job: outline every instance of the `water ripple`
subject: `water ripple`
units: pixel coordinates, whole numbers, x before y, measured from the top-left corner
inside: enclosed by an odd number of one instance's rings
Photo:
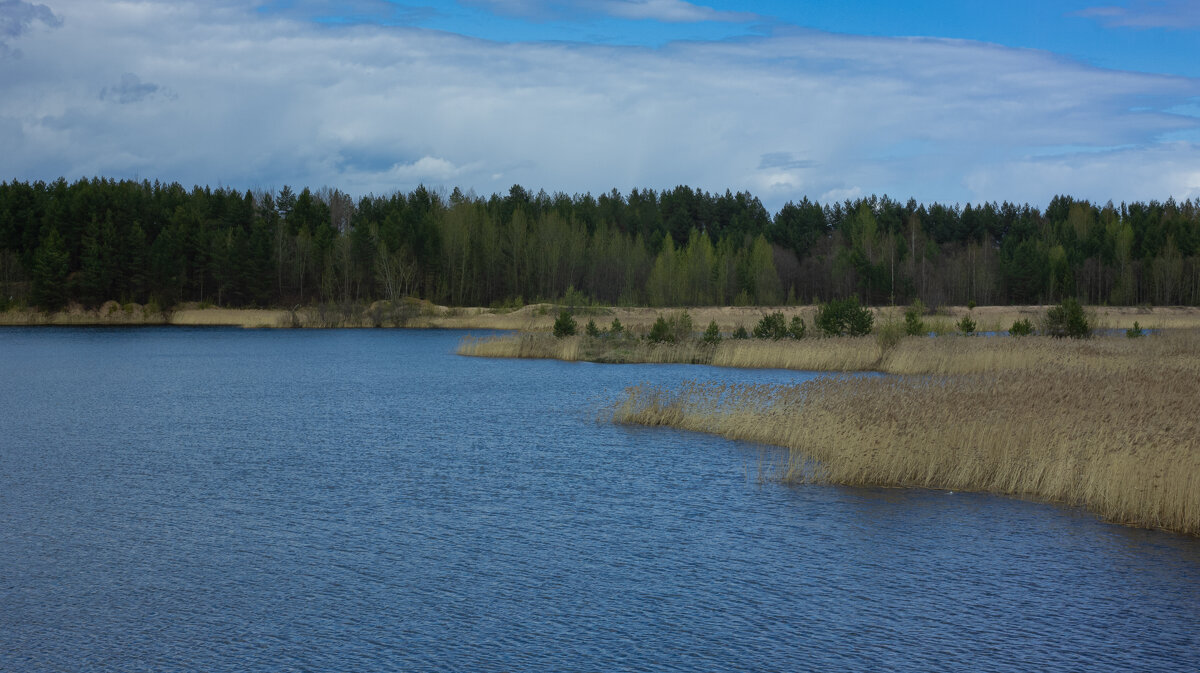
[[[1108,525],[1070,508],[972,494],[763,484],[755,477],[771,450],[694,434],[596,423],[597,410],[630,384],[703,378],[770,383],[798,380],[804,374],[666,366],[606,366],[454,358],[457,334],[443,331],[0,330],[0,670],[413,671],[970,670],[1194,671],[1200,669],[1200,541]]]

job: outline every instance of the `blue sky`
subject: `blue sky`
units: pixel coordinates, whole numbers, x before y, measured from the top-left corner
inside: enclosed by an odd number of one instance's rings
[[[338,187],[357,195],[431,186],[503,193],[511,184],[570,193],[688,184],[710,190],[750,190],[772,208],[806,196],[824,201],[874,193],[947,202],[1007,200],[1044,204],[1056,193],[1113,201],[1200,197],[1200,3],[1193,0],[1015,0],[1008,2],[690,2],[679,0],[440,0],[407,3],[384,0],[0,0],[0,180],[104,175],[275,190],[283,184]]]
[[[476,1],[460,2],[445,0],[416,3],[391,2],[347,8],[346,3],[310,4],[280,0],[261,7],[267,13],[300,9],[316,20],[332,23],[362,22],[412,25],[499,41],[557,40],[591,43],[659,46],[675,40],[722,40],[801,27],[831,32],[873,36],[917,36],[981,41],[1012,47],[1046,50],[1102,67],[1200,77],[1200,4],[1193,1],[1107,3],[1103,0],[1018,0],[995,2],[937,0],[833,2],[808,0],[748,2],[715,1],[697,5],[730,15],[717,20],[675,21],[629,19],[605,10],[604,5],[579,2]]]

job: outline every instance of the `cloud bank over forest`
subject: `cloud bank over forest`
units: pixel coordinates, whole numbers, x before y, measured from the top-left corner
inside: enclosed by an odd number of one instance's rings
[[[1106,70],[1047,52],[960,40],[856,36],[777,26],[766,35],[717,41],[675,41],[658,48],[559,42],[500,42],[402,25],[315,22],[293,14],[261,11],[263,3],[233,2],[67,0],[42,3],[0,1],[0,180],[136,176],[242,188],[332,185],[357,195],[410,189],[420,183],[504,192],[513,183],[567,193],[687,184],[710,190],[751,190],[774,209],[787,200],[875,193],[942,201],[1014,200],[1045,204],[1056,192],[1097,199],[1200,198],[1200,79]],[[595,12],[644,12],[648,21],[739,20],[715,9],[679,0],[594,1]],[[554,3],[486,0],[514,11],[553,10]]]

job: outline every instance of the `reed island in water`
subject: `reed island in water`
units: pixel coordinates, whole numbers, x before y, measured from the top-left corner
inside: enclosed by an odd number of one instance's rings
[[[552,358],[609,362],[668,362],[842,372],[879,371],[890,376],[831,376],[796,385],[755,386],[691,384],[675,389],[636,387],[628,390],[613,412],[615,422],[679,428],[790,448],[782,476],[789,482],[816,481],[855,486],[914,487],[988,492],[1081,506],[1112,522],[1198,535],[1200,524],[1200,331],[1176,314],[1170,328],[1145,332],[1147,320],[1091,338],[1056,338],[1046,335],[1045,310],[1025,309],[1033,335],[1017,337],[907,336],[898,316],[876,311],[879,322],[872,336],[813,338],[813,324],[796,315],[809,332],[802,338],[732,339],[719,324],[716,338],[673,337],[653,341],[622,326],[618,334],[562,336],[528,333],[463,341],[458,351],[466,355]],[[1115,317],[1093,309],[1088,330]],[[663,322],[676,328],[690,317],[677,314]]]

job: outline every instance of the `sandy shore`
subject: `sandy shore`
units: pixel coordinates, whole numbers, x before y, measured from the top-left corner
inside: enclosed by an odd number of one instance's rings
[[[550,331],[560,307],[549,304],[535,304],[512,310],[471,307],[448,307],[415,301],[394,312],[384,301],[368,307],[355,307],[347,311],[328,307],[302,307],[295,309],[238,309],[185,305],[163,314],[140,305],[108,302],[95,310],[74,306],[56,313],[16,310],[0,313],[0,325],[120,326],[127,325],[234,326],[249,328],[388,327]],[[1129,328],[1136,321],[1145,329],[1200,328],[1200,307],[1092,307],[1097,328]],[[1017,318],[1035,319],[1045,313],[1045,306],[982,306],[969,310],[965,307],[944,307],[924,320],[934,329],[953,330],[953,324],[962,316],[970,313],[981,331],[1006,330]],[[779,311],[788,316],[801,315],[812,325],[814,306],[780,307],[692,307],[686,309],[698,331],[714,320],[726,333],[741,325],[750,330],[764,314]],[[610,307],[576,309],[575,315],[580,327],[593,319],[599,328],[607,328],[615,318],[634,331],[647,331],[659,315],[669,315],[685,309]],[[902,307],[876,307],[877,320],[902,317]]]

